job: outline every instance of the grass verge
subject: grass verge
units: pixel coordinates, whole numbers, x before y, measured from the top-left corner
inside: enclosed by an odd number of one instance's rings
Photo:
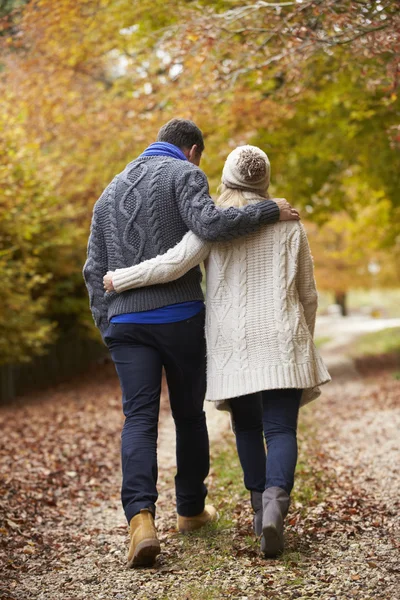
[[[350,356],[354,359],[357,370],[364,375],[368,375],[380,370],[395,370],[394,376],[397,380],[400,376],[400,328],[389,328],[376,332],[370,333],[360,336],[352,345],[349,352]]]
[[[392,327],[376,332],[365,334],[361,336],[355,341],[350,350],[352,357],[372,356],[386,354],[397,354],[400,356],[400,327]]]
[[[314,343],[317,348],[320,348],[326,344],[331,341],[332,338],[327,336],[321,336],[323,337],[318,337],[314,339]]]
[[[324,498],[327,474],[322,472],[320,465],[320,450],[316,439],[311,412],[305,409],[309,416],[300,420],[299,435],[299,457],[295,489],[292,495],[292,506],[287,520],[286,533],[286,550],[278,560],[266,560],[260,553],[260,543],[253,533],[249,491],[244,488],[242,471],[240,466],[232,432],[223,433],[211,459],[212,468],[209,480],[210,503],[214,504],[219,514],[219,521],[200,530],[180,537],[181,549],[178,571],[189,575],[182,580],[180,600],[218,600],[224,598],[254,598],[269,597],[270,586],[282,580],[286,586],[301,586],[306,575],[305,557],[311,553],[299,532],[299,525],[305,517],[308,508],[320,503]]]

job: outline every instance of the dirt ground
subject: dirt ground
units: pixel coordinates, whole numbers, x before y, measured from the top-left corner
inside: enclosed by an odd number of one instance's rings
[[[339,345],[330,344],[325,356],[335,372],[334,382],[327,386],[321,399],[301,411],[299,440],[302,451],[296,492],[287,523],[285,555],[279,560],[267,560],[259,555],[256,543],[251,540],[250,513],[246,496],[237,494],[237,486],[227,487],[223,494],[235,494],[233,524],[210,531],[210,538],[195,541],[176,534],[173,489],[174,461],[174,431],[165,392],[160,420],[159,451],[160,474],[157,525],[163,550],[154,569],[126,570],[127,528],[120,505],[119,435],[122,422],[118,383],[111,365],[100,365],[86,377],[0,409],[1,437],[0,453],[1,475],[0,502],[0,598],[4,600],[175,599],[217,599],[299,598],[393,600],[400,598],[399,561],[399,470],[400,382],[388,371],[370,372],[362,378]],[[212,457],[217,461],[221,452],[234,445],[227,416],[210,406],[208,412]],[[213,469],[210,478],[210,501],[215,491],[220,512],[226,513],[216,473]],[[193,556],[193,548],[205,557]]]

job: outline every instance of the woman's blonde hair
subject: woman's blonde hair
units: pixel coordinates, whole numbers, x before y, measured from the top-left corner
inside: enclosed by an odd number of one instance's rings
[[[265,195],[258,194],[257,192],[249,191],[227,187],[224,183],[221,183],[218,188],[217,192],[219,194],[215,202],[217,206],[224,207],[233,207],[240,208],[252,203],[259,202],[270,198],[268,193],[266,190]]]

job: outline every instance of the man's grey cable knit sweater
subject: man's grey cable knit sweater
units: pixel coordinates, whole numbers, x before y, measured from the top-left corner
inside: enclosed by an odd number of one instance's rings
[[[177,280],[172,282],[119,293],[105,294],[103,286],[103,277],[107,271],[131,266],[164,253],[178,243],[189,229],[203,239],[209,241],[226,241],[254,231],[259,225],[278,221],[280,212],[276,203],[268,200],[239,209],[233,207],[223,210],[216,207],[209,194],[207,178],[201,170],[189,162],[162,156],[138,158],[127,165],[123,172],[117,175],[104,191],[94,207],[86,261],[83,271],[85,282],[89,292],[90,304],[94,320],[103,335],[111,318],[115,315],[150,310],[172,304],[203,299],[200,268],[196,267]]]

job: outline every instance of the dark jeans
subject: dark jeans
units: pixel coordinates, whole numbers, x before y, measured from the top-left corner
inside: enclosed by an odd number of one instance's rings
[[[207,491],[204,481],[209,472],[209,445],[205,414],[203,408],[206,383],[206,351],[204,333],[204,310],[197,315],[181,322],[164,324],[110,324],[105,337],[121,383],[125,421],[122,432],[122,471],[123,477],[121,497],[128,523],[142,508],[150,508],[154,514],[157,497],[157,442],[162,370],[164,366],[168,385],[171,408],[176,430],[176,445],[177,471],[175,482],[178,513],[183,516],[193,516],[202,512]]]
[[[279,389],[266,391],[237,398],[230,400],[236,436],[236,443],[239,457],[243,471],[245,486],[248,490],[262,492],[269,487],[280,487],[290,494],[294,484],[294,476],[297,460],[297,420],[302,390],[294,389]],[[267,445],[266,455],[263,434]]]

